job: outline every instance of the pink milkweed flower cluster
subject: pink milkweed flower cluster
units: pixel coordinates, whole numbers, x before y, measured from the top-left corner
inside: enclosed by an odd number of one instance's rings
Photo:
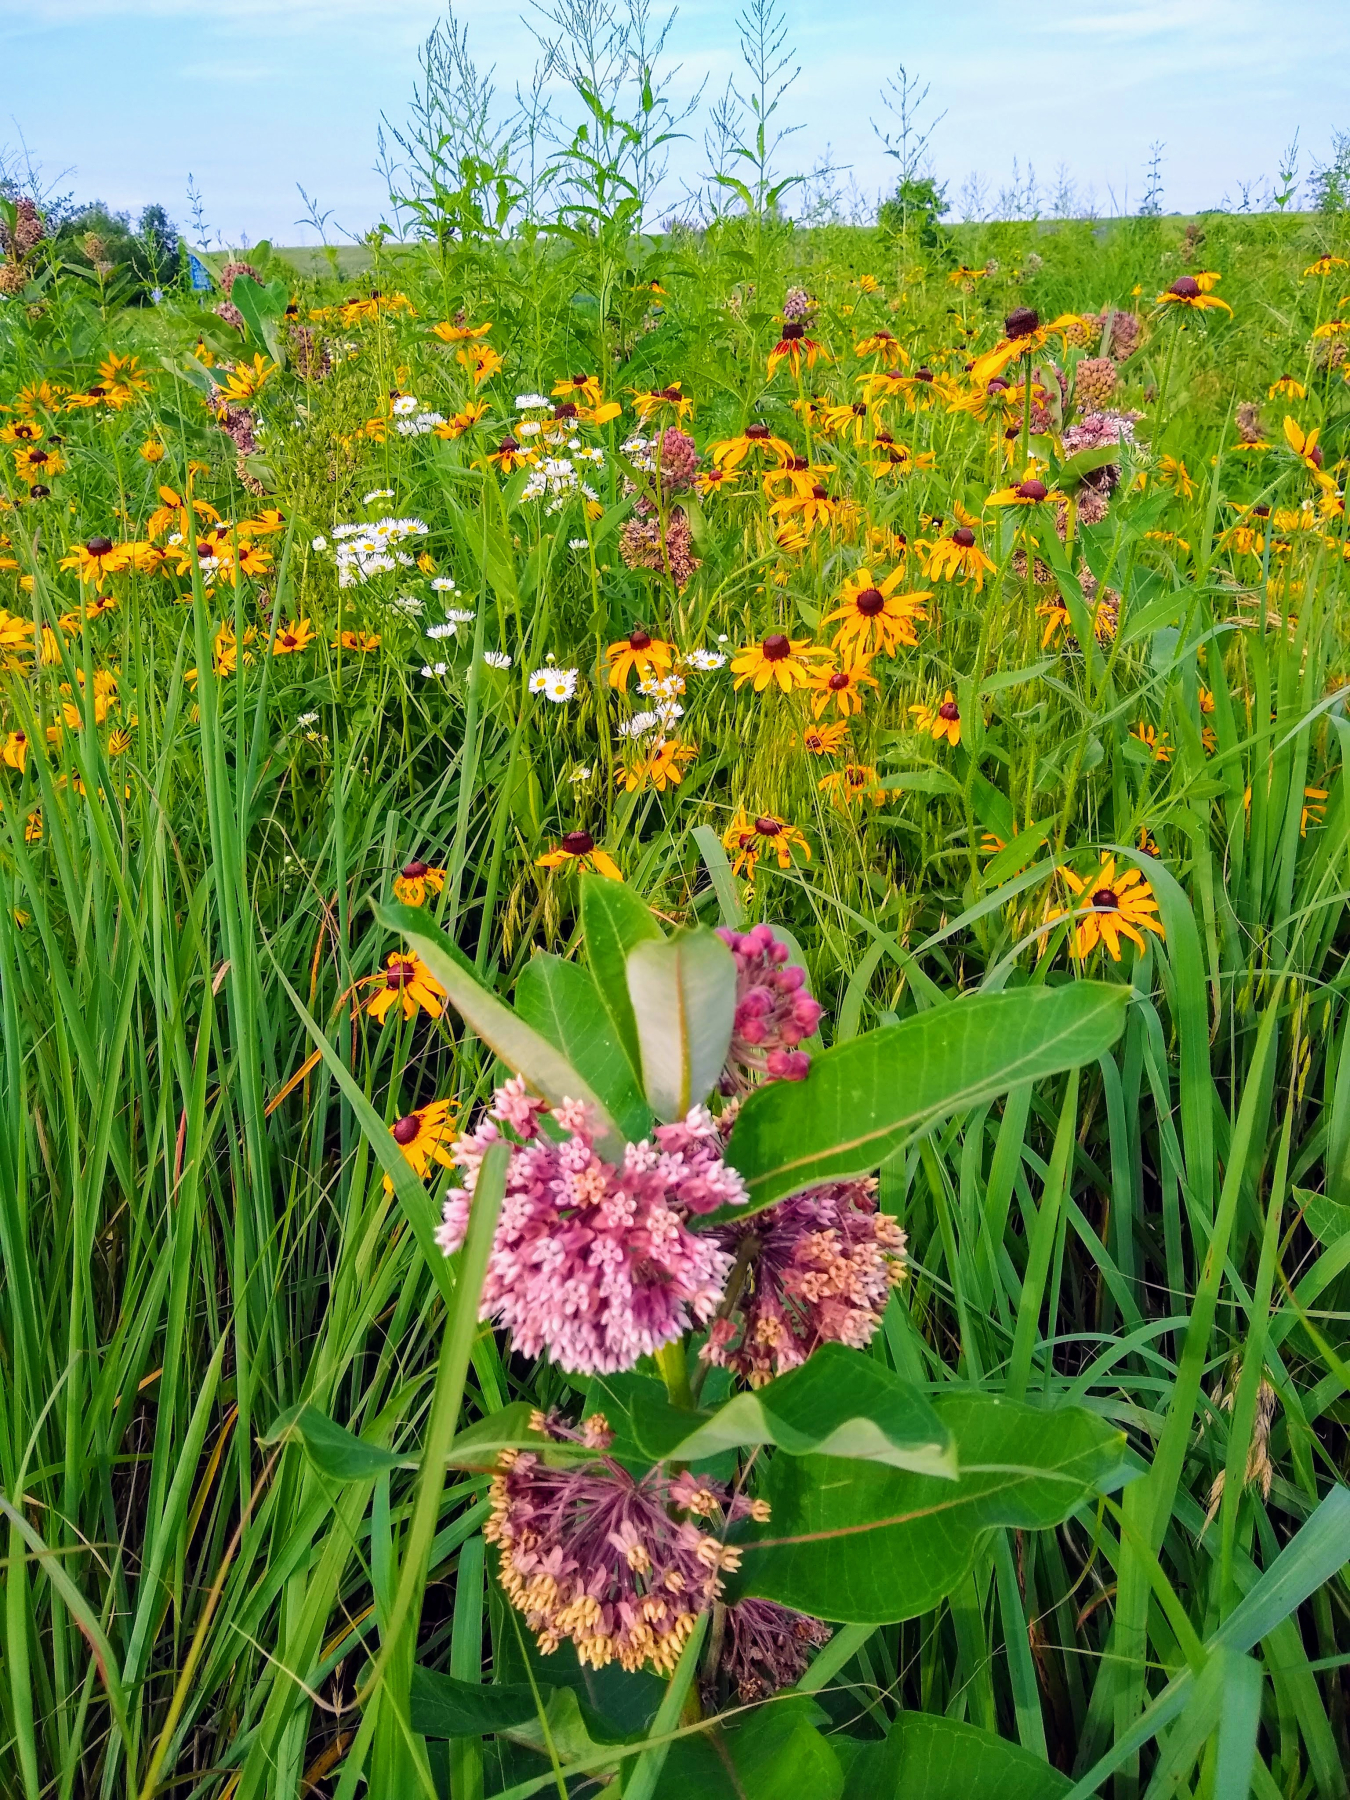
[[[742,1518],[768,1519],[768,1505],[731,1492],[724,1484],[685,1472],[673,1479],[661,1464],[639,1479],[603,1454],[579,1465],[553,1467],[532,1451],[503,1450],[490,1490],[491,1515],[483,1535],[500,1549],[500,1583],[547,1655],[566,1639],[574,1644],[580,1661],[600,1669],[615,1659],[629,1672],[649,1664],[664,1675],[672,1672],[697,1618],[722,1594],[722,1575],[737,1568],[741,1552],[693,1521],[704,1517],[720,1529]],[[531,1425],[554,1439],[605,1450],[612,1439],[602,1415],[592,1414],[580,1431],[536,1413]]]
[[[723,927],[717,931],[735,959],[737,980],[735,1018],[722,1089],[730,1093],[745,1091],[754,1075],[797,1081],[805,1077],[811,1058],[797,1047],[816,1031],[823,1009],[805,988],[806,971],[789,963],[790,950],[763,922],[744,934]]]
[[[714,1314],[733,1260],[712,1234],[694,1235],[685,1218],[748,1199],[743,1180],[722,1161],[722,1138],[706,1108],[694,1107],[683,1121],[655,1128],[652,1140],[628,1145],[618,1166],[601,1159],[594,1147],[594,1125],[584,1104],[568,1099],[552,1110],[516,1077],[501,1087],[476,1130],[458,1139],[451,1154],[464,1173],[464,1185],[446,1195],[437,1241],[448,1256],[462,1244],[481,1159],[507,1126],[520,1141],[510,1152],[504,1200],[484,1284],[481,1315],[510,1329],[515,1349],[529,1358],[545,1352],[565,1371],[590,1374],[624,1371]],[[545,1117],[567,1134],[560,1142],[540,1129]]]
[[[826,1183],[781,1202],[717,1234],[728,1249],[748,1259],[746,1285],[735,1308],[716,1321],[700,1354],[715,1364],[732,1368],[755,1388],[801,1364],[824,1342],[865,1349],[879,1326],[891,1289],[906,1277],[906,1235],[892,1217],[877,1210],[875,1179]]]

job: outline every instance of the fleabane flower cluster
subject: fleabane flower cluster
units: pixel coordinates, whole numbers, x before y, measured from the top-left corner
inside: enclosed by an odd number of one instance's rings
[[[578,495],[594,509],[600,506],[599,496],[593,486],[582,478],[583,473],[603,463],[603,450],[584,450],[579,448],[570,458],[546,456],[533,467],[521,496],[525,500],[548,498],[545,514],[556,514],[572,498]]]
[[[811,1059],[798,1046],[816,1031],[823,1009],[806,988],[806,971],[789,961],[789,949],[764,922],[745,933],[721,927],[717,932],[732,953],[737,971],[736,1004],[732,1037],[722,1085],[725,1092],[743,1093],[755,1077],[794,1080],[804,1079]]]
[[[397,547],[409,538],[425,535],[429,528],[421,519],[385,517],[376,521],[340,524],[332,529],[332,542],[321,536],[312,540],[312,547],[319,552],[333,551],[340,587],[349,588],[401,567],[413,567],[416,559]]]
[[[530,1358],[543,1353],[568,1372],[591,1374],[624,1371],[712,1316],[722,1296],[733,1258],[706,1235],[691,1233],[685,1219],[748,1199],[742,1178],[724,1163],[719,1128],[705,1107],[694,1107],[682,1122],[656,1127],[651,1140],[628,1144],[618,1166],[602,1159],[594,1146],[595,1126],[584,1104],[566,1099],[556,1109],[530,1095],[516,1077],[501,1087],[476,1130],[459,1138],[451,1154],[464,1173],[464,1185],[446,1195],[437,1241],[447,1256],[462,1244],[481,1159],[507,1128],[521,1141],[511,1149],[504,1200],[483,1289],[481,1317],[509,1328],[515,1350]],[[546,1116],[568,1136],[558,1142],[540,1129]]]
[[[545,1655],[570,1640],[581,1662],[601,1669],[616,1659],[629,1672],[649,1665],[662,1674],[671,1673],[698,1618],[722,1593],[722,1575],[738,1567],[741,1551],[713,1533],[742,1518],[767,1519],[768,1505],[733,1493],[722,1483],[686,1472],[672,1479],[662,1464],[639,1480],[611,1458],[599,1454],[577,1466],[552,1466],[530,1451],[503,1450],[490,1491],[491,1514],[483,1536],[499,1548],[501,1585],[510,1602],[522,1613]],[[602,1414],[592,1414],[580,1431],[537,1413],[531,1424],[551,1438],[604,1452],[612,1439]]]

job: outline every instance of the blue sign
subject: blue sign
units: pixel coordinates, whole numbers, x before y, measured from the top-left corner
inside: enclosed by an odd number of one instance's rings
[[[192,290],[209,290],[213,285],[212,277],[203,263],[199,260],[197,256],[189,252],[189,271]]]

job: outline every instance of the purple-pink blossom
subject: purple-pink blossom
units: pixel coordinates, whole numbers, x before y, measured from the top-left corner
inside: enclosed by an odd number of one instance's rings
[[[756,1387],[803,1363],[822,1344],[830,1341],[865,1349],[878,1327],[892,1287],[906,1276],[906,1236],[893,1217],[877,1211],[875,1179],[825,1183],[767,1209],[718,1233],[722,1243],[742,1261],[746,1279],[735,1306],[715,1323],[701,1354],[711,1362],[732,1368]]]
[[[503,1203],[483,1289],[481,1315],[510,1329],[515,1349],[529,1357],[545,1352],[562,1368],[577,1373],[607,1373],[628,1369],[715,1312],[733,1259],[712,1234],[695,1235],[684,1222],[689,1214],[746,1202],[744,1182],[722,1159],[722,1136],[707,1109],[694,1107],[683,1121],[656,1127],[652,1140],[627,1145],[619,1166],[603,1160],[594,1148],[594,1125],[584,1105],[568,1099],[552,1110],[516,1077],[499,1090],[476,1130],[458,1139],[451,1154],[464,1172],[464,1185],[446,1195],[437,1242],[447,1255],[462,1244],[481,1158],[507,1127],[522,1141],[511,1148]],[[540,1129],[546,1117],[566,1135],[559,1141]]]
[[[697,1619],[722,1593],[722,1573],[736,1569],[741,1552],[718,1535],[739,1518],[768,1519],[768,1505],[732,1493],[724,1484],[685,1472],[673,1480],[660,1463],[640,1479],[603,1453],[579,1465],[552,1467],[533,1452],[505,1450],[490,1489],[491,1514],[483,1535],[499,1548],[501,1586],[548,1654],[566,1639],[574,1644],[579,1660],[600,1669],[616,1659],[630,1672],[649,1664],[662,1674],[671,1672]],[[531,1424],[551,1438],[604,1451],[612,1438],[602,1415],[592,1414],[580,1431],[537,1413]],[[705,1518],[714,1529],[703,1529],[694,1519]]]
[[[722,927],[718,934],[732,952],[737,971],[737,996],[733,1032],[723,1083],[725,1092],[743,1092],[755,1076],[799,1081],[806,1075],[810,1058],[797,1047],[816,1031],[823,1009],[807,990],[805,970],[789,962],[790,950],[763,922],[744,934]]]
[[[833,1634],[830,1625],[766,1599],[750,1598],[727,1607],[719,1670],[727,1679],[742,1703],[753,1704],[784,1688],[794,1686],[807,1669],[811,1651],[824,1646]],[[710,1692],[707,1699],[714,1708],[719,1696]]]

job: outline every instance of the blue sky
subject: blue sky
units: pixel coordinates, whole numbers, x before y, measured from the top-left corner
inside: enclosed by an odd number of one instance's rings
[[[1138,206],[1149,144],[1163,140],[1164,206],[1189,210],[1238,196],[1238,182],[1270,183],[1295,128],[1301,133],[1303,171],[1329,151],[1333,129],[1350,129],[1343,73],[1350,48],[1350,11],[1341,0],[1069,0],[1069,6],[1007,1],[783,0],[802,73],[787,102],[787,116],[804,127],[789,149],[796,166],[808,166],[827,150],[869,197],[887,181],[888,165],[872,132],[881,80],[901,62],[931,84],[933,109],[947,111],[933,138],[933,162],[955,196],[972,170],[984,177],[992,200],[1011,178],[1014,157],[1049,188],[1060,164],[1105,213]],[[223,241],[315,241],[301,226],[297,182],[354,233],[381,216],[384,192],[372,168],[380,113],[401,117],[415,72],[417,46],[443,9],[433,0],[0,0],[0,146],[17,152],[21,137],[50,178],[69,167],[76,194],[135,209],[154,199],[185,223],[188,173],[197,177],[208,220]],[[713,93],[738,68],[734,12],[722,0],[688,0],[670,34],[678,94],[688,94],[706,74]],[[495,63],[502,89],[528,78],[537,50],[514,8],[471,0],[459,8],[480,66]],[[697,173],[702,129],[675,152],[678,168]]]

